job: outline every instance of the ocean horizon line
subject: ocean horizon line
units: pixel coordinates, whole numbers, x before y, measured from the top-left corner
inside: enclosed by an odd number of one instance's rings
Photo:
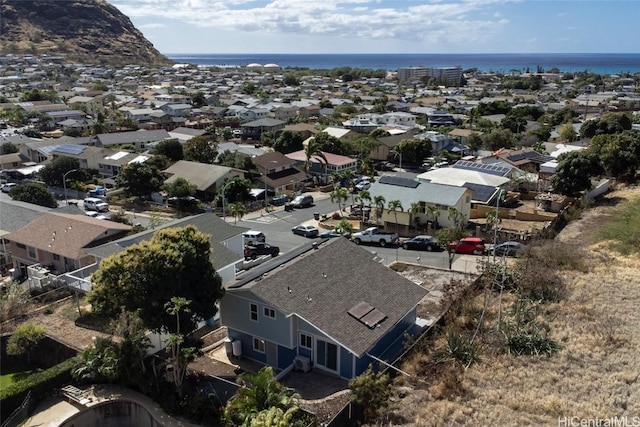
[[[477,69],[481,71],[502,72],[557,69],[561,72],[570,72],[587,71],[600,74],[635,73],[640,72],[640,53],[486,53],[453,54],[443,53],[432,54],[412,53],[399,53],[381,54],[357,53],[349,54],[345,53],[331,54],[323,53],[285,54],[273,53],[269,54],[259,53],[221,53],[215,54],[197,53],[173,53],[164,55],[170,59],[179,63],[192,63],[200,66],[241,67],[252,64],[264,65],[273,63],[281,68],[331,69],[349,67],[354,69],[395,70],[402,68],[421,66],[438,68],[459,66],[464,69]]]

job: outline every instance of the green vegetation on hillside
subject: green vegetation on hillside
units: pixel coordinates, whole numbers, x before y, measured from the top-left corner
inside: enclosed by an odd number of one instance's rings
[[[614,247],[622,253],[625,254],[640,252],[640,198],[636,198],[626,203],[621,207],[621,211],[607,224],[597,233],[596,237],[600,240],[615,240]]]

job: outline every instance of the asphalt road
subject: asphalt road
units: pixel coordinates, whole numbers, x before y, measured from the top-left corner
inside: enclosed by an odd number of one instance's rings
[[[313,207],[301,209],[297,209],[287,212],[281,209],[265,214],[251,214],[236,222],[236,225],[262,231],[266,237],[266,242],[279,247],[282,254],[299,246],[312,240],[292,233],[291,228],[301,223],[314,223],[314,213],[325,214],[329,215],[338,209],[338,205],[324,195],[319,197],[314,193],[315,203]],[[360,246],[370,250],[373,258],[386,265],[396,261],[416,263],[445,269],[449,269],[448,256],[446,251],[429,252],[425,251],[405,250],[398,245],[390,245],[383,248],[374,244],[368,245],[364,244]],[[477,264],[483,257],[455,254],[453,261],[453,268],[460,271],[477,272]],[[233,218],[227,217],[227,222],[234,223]],[[350,198],[347,204],[352,203]]]

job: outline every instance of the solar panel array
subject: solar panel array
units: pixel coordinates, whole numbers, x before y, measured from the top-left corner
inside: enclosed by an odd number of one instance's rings
[[[412,179],[405,178],[387,175],[384,175],[379,178],[378,182],[382,184],[386,184],[410,188],[417,188],[420,184],[419,182]]]
[[[348,309],[348,314],[350,315],[368,327],[372,329],[387,318],[385,314],[368,303],[361,301],[349,310]]]
[[[58,145],[55,151],[64,154],[74,155],[78,155],[84,152],[87,147],[86,146],[71,144],[60,144],[62,145]]]
[[[453,165],[453,168],[480,172],[503,177],[508,175],[511,170],[511,168],[495,164],[487,164],[476,162],[460,160]]]
[[[554,159],[550,156],[544,155],[534,151],[526,151],[524,152],[518,153],[507,157],[508,160],[512,162],[516,162],[527,159],[532,161],[544,163],[545,162]]]
[[[493,195],[498,189],[493,186],[484,185],[473,183],[468,183],[468,182],[464,184],[464,187],[471,189],[473,192],[472,199],[479,202],[486,203],[491,199]]]

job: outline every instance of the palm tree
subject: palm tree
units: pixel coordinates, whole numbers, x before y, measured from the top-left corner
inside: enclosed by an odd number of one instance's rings
[[[397,219],[397,211],[405,212],[404,211],[404,209],[401,203],[401,201],[396,199],[397,200],[392,200],[388,202],[388,210],[394,212],[395,221],[396,225],[396,233],[398,233],[399,225]]]
[[[464,216],[457,208],[453,207],[449,207],[447,213],[448,211],[448,219],[452,220],[454,224],[454,227],[458,228],[462,228],[462,226],[464,222]]]
[[[436,229],[437,225],[437,220],[438,218],[440,213],[440,209],[435,205],[430,205],[426,207],[426,213],[428,217],[433,218],[432,226],[434,230]]]
[[[314,137],[308,143],[304,150],[305,156],[305,161],[303,167],[304,172],[308,173],[313,156],[314,157],[318,157],[324,161],[323,170],[325,172],[328,162],[320,146],[316,141]]]
[[[241,386],[236,392],[227,405],[224,414],[227,421],[230,425],[247,426],[251,425],[251,421],[258,416],[260,412],[274,408],[279,408],[285,412],[292,408],[298,408],[298,396],[294,389],[288,388],[284,386],[275,379],[273,368],[267,366],[263,368],[256,374],[246,372],[240,375],[239,382]]]
[[[370,206],[371,199],[371,195],[369,191],[367,190],[363,190],[358,194],[357,198],[361,203],[362,221],[363,225],[365,221],[365,201],[369,202],[367,206]]]
[[[418,202],[412,202],[411,205],[409,209],[409,213],[411,214],[411,223],[413,223],[414,224],[416,233],[417,233],[417,221],[418,219],[417,214],[422,213],[422,207],[420,203]]]
[[[228,207],[229,207],[230,214],[234,217],[234,224],[236,224],[238,220],[242,218],[247,212],[246,206],[242,203],[236,202],[235,203],[231,203]]]
[[[349,196],[348,193],[347,189],[343,188],[338,188],[334,189],[330,194],[330,198],[332,202],[336,202],[338,204],[339,208],[340,215],[342,218],[342,203],[346,202],[347,201]]]
[[[373,198],[373,201],[376,207],[376,224],[378,224],[380,217],[383,212],[386,201],[386,200],[382,195],[378,195]]]

